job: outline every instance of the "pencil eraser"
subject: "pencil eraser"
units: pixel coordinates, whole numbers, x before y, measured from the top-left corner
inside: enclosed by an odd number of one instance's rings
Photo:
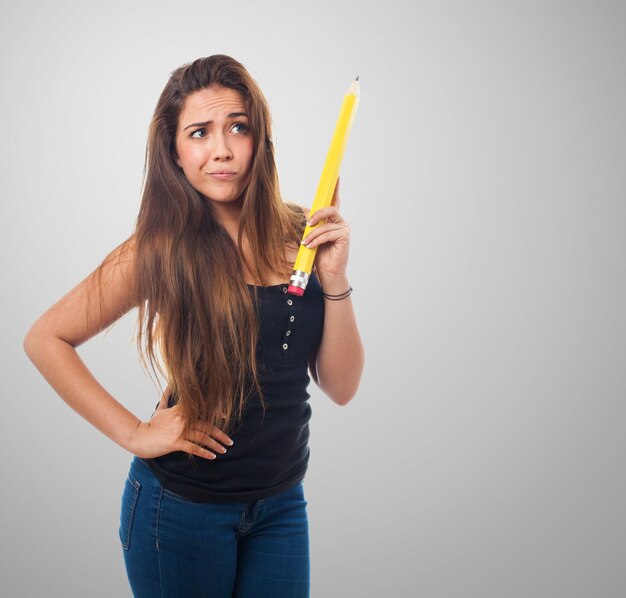
[[[300,287],[292,285],[289,285],[288,290],[289,293],[298,296],[303,296],[304,292],[304,289]]]

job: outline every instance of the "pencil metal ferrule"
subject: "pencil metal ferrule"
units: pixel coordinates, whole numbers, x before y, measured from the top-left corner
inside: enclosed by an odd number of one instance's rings
[[[290,284],[291,286],[300,288],[304,290],[309,282],[310,274],[304,271],[298,270],[293,270],[290,280]]]

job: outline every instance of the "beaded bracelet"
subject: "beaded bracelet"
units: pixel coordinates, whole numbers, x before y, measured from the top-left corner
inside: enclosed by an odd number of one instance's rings
[[[351,286],[350,287],[346,292],[339,294],[333,295],[322,292],[323,296],[328,299],[331,300],[338,301],[336,300],[341,300],[346,298],[352,293],[353,289]]]

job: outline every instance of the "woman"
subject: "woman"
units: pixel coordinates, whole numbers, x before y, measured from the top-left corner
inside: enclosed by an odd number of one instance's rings
[[[39,318],[24,339],[26,353],[52,386],[70,406],[112,440],[134,454],[123,492],[119,533],[129,581],[135,596],[273,597],[309,595],[309,537],[303,481],[308,462],[309,374],[332,400],[342,406],[354,398],[363,369],[364,355],[353,310],[346,271],[350,229],[339,213],[338,185],[331,205],[310,216],[311,226],[321,222],[304,241],[317,249],[315,271],[302,298],[287,294],[287,286],[308,215],[304,209],[281,201],[272,144],[269,108],[258,86],[239,62],[225,55],[213,55],[175,69],[160,96],[149,130],[142,202],[133,234],[107,256],[96,270]],[[134,308],[138,307],[138,348],[144,364],[148,361],[166,377],[168,385],[150,421],[140,421],[98,384],[74,349]]]

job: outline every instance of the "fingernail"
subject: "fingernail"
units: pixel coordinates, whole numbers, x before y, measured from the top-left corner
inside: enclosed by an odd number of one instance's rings
[[[230,439],[229,442],[226,443],[230,446],[233,446],[234,443],[232,439]]]
[[[313,224],[312,218],[311,220],[310,218],[307,222],[307,225],[310,226]]]

